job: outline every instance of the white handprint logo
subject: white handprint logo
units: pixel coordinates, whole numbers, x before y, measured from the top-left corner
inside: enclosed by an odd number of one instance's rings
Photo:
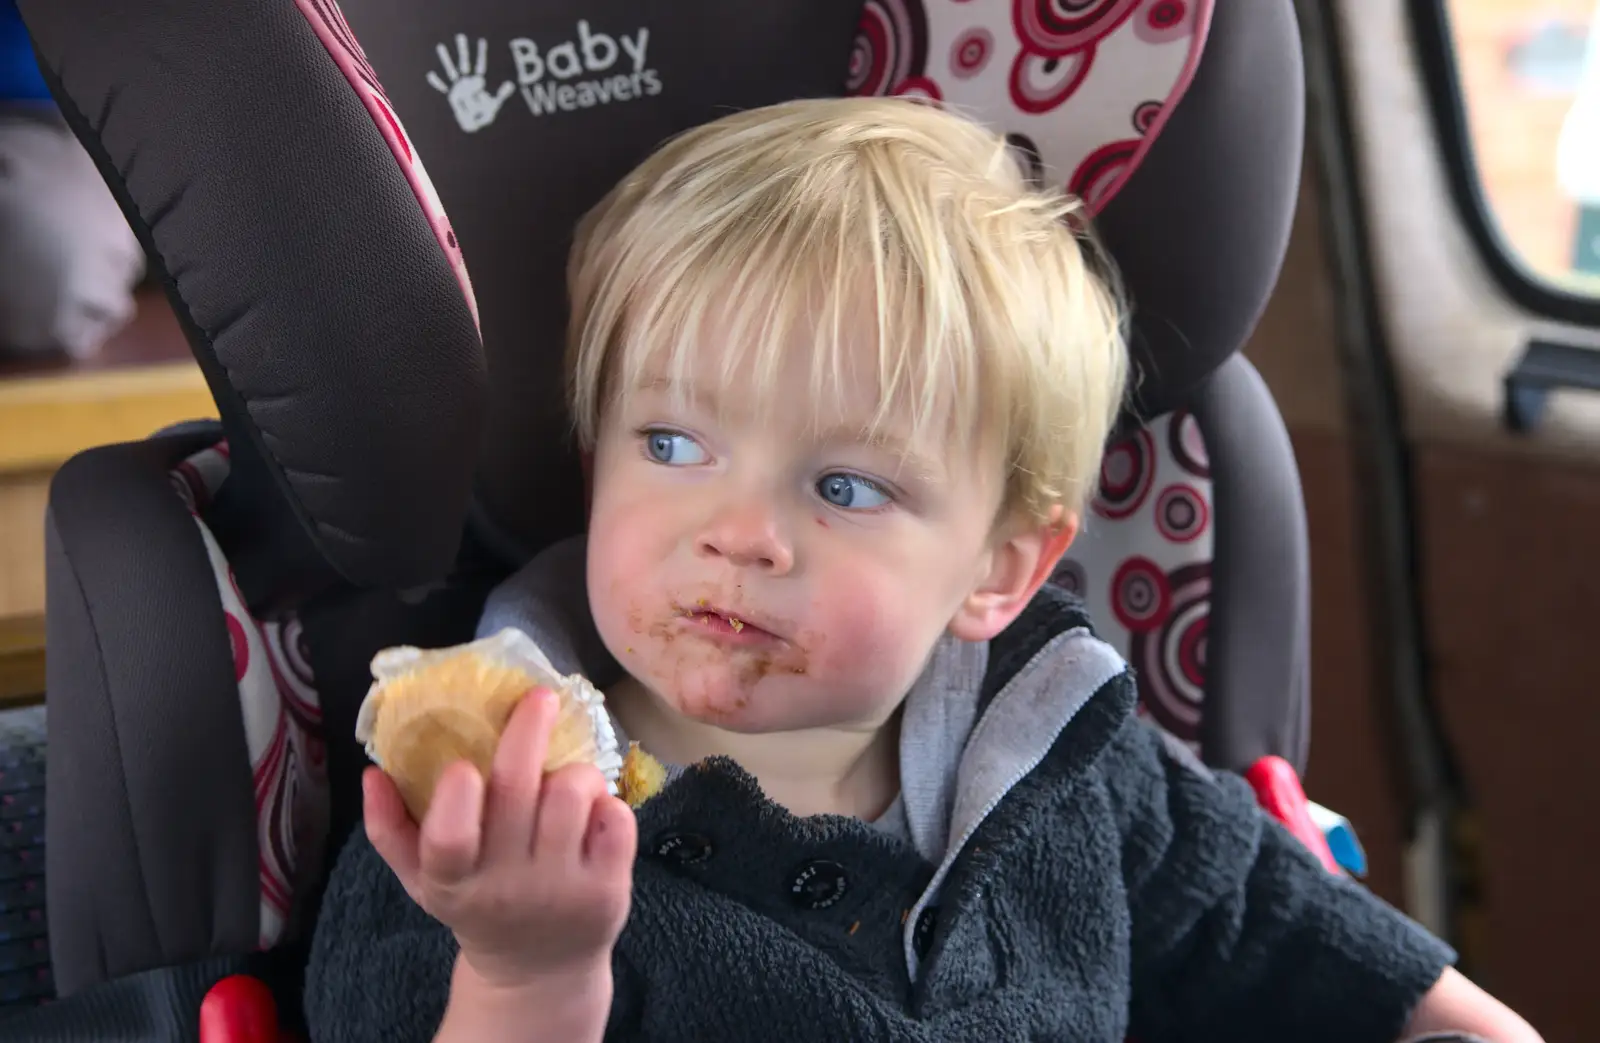
[[[487,41],[481,37],[477,42],[476,63],[472,61],[466,34],[456,34],[457,57],[453,62],[445,43],[436,44],[436,49],[444,74],[444,79],[435,71],[427,72],[427,81],[433,88],[446,95],[461,130],[471,133],[481,129],[493,122],[502,106],[515,89],[513,83],[505,81],[493,94],[489,93],[485,76],[487,61]]]

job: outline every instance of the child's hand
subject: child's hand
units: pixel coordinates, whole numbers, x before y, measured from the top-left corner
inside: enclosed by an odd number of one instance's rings
[[[455,933],[468,966],[491,987],[519,987],[542,977],[565,978],[597,972],[609,983],[610,953],[629,911],[637,826],[628,805],[608,794],[603,775],[591,765],[573,765],[544,777],[542,770],[549,734],[556,715],[556,697],[540,689],[517,706],[498,745],[488,782],[467,762],[453,764],[443,772],[421,827],[411,820],[391,779],[375,768],[364,776],[365,822],[372,844],[393,870],[413,900]]]

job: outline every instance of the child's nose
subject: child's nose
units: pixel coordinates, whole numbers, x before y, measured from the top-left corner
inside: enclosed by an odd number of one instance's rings
[[[789,540],[785,538],[772,511],[752,503],[725,509],[710,521],[698,542],[698,551],[702,556],[723,558],[735,566],[760,569],[778,575],[787,574],[794,566],[794,552]]]

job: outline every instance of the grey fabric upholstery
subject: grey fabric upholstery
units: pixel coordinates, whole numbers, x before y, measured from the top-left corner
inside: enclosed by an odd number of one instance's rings
[[[413,189],[374,122],[294,3],[230,5],[225,12],[195,0],[130,5],[119,0],[19,0],[20,10],[62,114],[96,162],[165,287],[216,398],[249,504],[229,521],[247,534],[252,517],[274,516],[267,527],[286,550],[292,536],[304,543],[269,563],[239,562],[239,582],[252,602],[279,592],[286,580],[309,592],[339,576],[357,584],[417,584],[447,573],[458,545],[481,423],[485,376],[481,347],[466,300]]]
[[[100,979],[215,953],[244,952],[253,947],[258,933],[254,799],[235,686],[231,647],[212,572],[197,529],[169,482],[167,468],[217,436],[175,436],[95,449],[70,460],[53,479],[47,535],[47,696],[50,715],[46,831],[47,901],[57,988],[63,996]]]
[[[1309,741],[1309,673],[1310,609],[1308,532],[1298,469],[1285,425],[1261,376],[1242,355],[1235,355],[1201,383],[1188,402],[1206,439],[1212,469],[1215,522],[1211,612],[1206,665],[1206,701],[1201,723],[1202,750],[1208,764],[1241,771],[1268,754],[1281,755],[1303,773]]]
[[[1304,127],[1304,89],[1300,37],[1292,3],[1218,1],[1202,61],[1191,85],[1134,177],[1098,217],[1097,225],[1126,280],[1134,299],[1133,354],[1140,383],[1133,403],[1139,416],[1154,417],[1184,406],[1200,381],[1244,345],[1273,289],[1286,249],[1298,197]]]
[[[806,96],[840,94],[863,0],[680,3],[667,0],[576,0],[536,4],[479,0],[467,12],[447,4],[411,4],[404,18],[395,17],[393,0],[343,0],[342,9],[423,156],[463,245],[482,311],[484,345],[491,376],[477,494],[486,517],[507,535],[514,561],[582,527],[579,469],[568,439],[560,371],[565,323],[564,261],[577,219],[634,165],[666,138],[726,111]],[[580,18],[592,31],[618,35],[647,31],[646,64],[664,84],[660,94],[581,111],[533,115],[520,94],[511,95],[494,123],[468,135],[424,74],[443,75],[435,48],[454,54],[456,33],[468,32],[469,55],[479,39],[487,41],[489,87],[516,80],[506,44],[521,38],[545,50],[576,38]]]

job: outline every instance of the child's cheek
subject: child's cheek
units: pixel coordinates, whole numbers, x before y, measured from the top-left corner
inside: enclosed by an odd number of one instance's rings
[[[601,523],[590,527],[587,572],[587,589],[590,611],[603,639],[613,655],[621,659],[625,649],[639,643],[647,626],[638,592],[647,575],[644,549],[638,542],[626,539],[627,532],[608,529],[603,518],[596,518]]]
[[[813,630],[807,649],[814,678],[836,679],[846,685],[870,691],[888,691],[908,682],[919,664],[914,663],[920,641],[906,617],[907,609],[902,598],[894,598],[879,584],[870,583],[858,576],[854,581],[841,577],[826,595],[814,603]]]

